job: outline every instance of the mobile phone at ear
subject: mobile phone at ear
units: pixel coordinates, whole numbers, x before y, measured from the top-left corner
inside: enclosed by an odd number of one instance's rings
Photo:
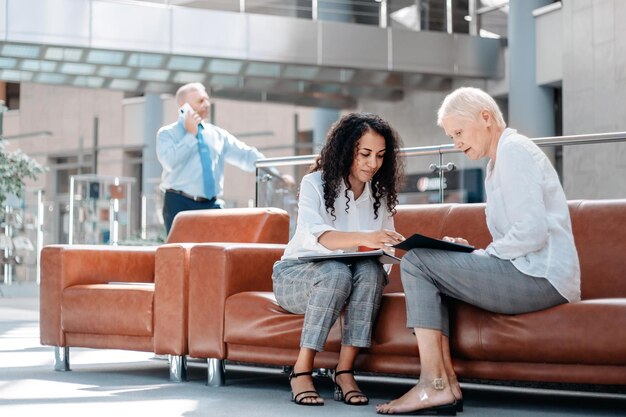
[[[194,111],[190,104],[187,102],[185,102],[179,109],[180,113],[184,115],[186,118],[187,113],[192,112]]]

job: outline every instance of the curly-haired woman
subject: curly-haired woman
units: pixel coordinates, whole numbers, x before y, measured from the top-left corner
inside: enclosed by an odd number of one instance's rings
[[[290,376],[293,401],[301,405],[323,405],[323,399],[315,389],[311,374],[316,353],[322,351],[331,328],[345,306],[345,322],[338,364],[334,374],[336,398],[350,405],[365,405],[370,401],[359,389],[354,378],[353,365],[360,348],[370,346],[372,327],[380,305],[383,288],[387,280],[386,272],[379,262],[370,258],[347,264],[339,261],[305,262],[298,260],[300,256],[355,250],[360,246],[381,249],[405,239],[394,230],[393,215],[397,201],[398,186],[402,173],[402,163],[399,157],[400,140],[396,132],[381,118],[373,114],[353,113],[341,118],[330,130],[327,141],[311,171],[301,181],[297,229],[281,260],[275,264],[273,272],[273,285],[276,298],[281,307],[295,314],[305,314],[298,358]]]

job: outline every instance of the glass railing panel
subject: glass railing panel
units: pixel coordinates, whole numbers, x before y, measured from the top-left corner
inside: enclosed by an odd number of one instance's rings
[[[437,153],[426,155],[409,155],[405,157],[405,178],[399,194],[399,204],[473,203],[484,202],[484,180],[486,161],[471,161],[462,154],[458,153],[445,153],[441,154]],[[258,171],[257,178],[257,196],[256,205],[260,207],[267,206],[282,208],[292,214],[296,213],[297,201],[297,187],[301,180],[302,176],[308,172],[311,164],[303,164],[299,161],[289,162],[289,158],[282,158],[286,161],[274,166],[270,162]],[[279,177],[268,170],[268,168],[280,169],[283,173],[290,165],[293,170],[296,187],[288,187]]]
[[[290,224],[290,236],[292,236],[295,230],[297,215],[297,195],[302,177],[308,173],[314,160],[312,156],[308,156],[303,159],[283,164],[273,165],[268,165],[257,169],[256,188],[256,207],[274,207],[283,209],[289,214]],[[294,180],[294,185],[287,184],[277,173],[279,171],[292,176]],[[284,158],[288,160],[291,158]]]
[[[11,198],[4,208],[4,216],[0,219],[1,229],[0,245],[2,252],[0,263],[2,264],[3,282],[8,285],[13,284],[39,283],[39,256],[41,248],[53,240],[48,234],[43,226],[45,217],[51,210],[51,205],[43,200],[43,190],[26,190],[21,198]]]
[[[69,244],[110,244],[115,245],[131,237],[132,189],[137,179],[129,177],[115,177],[90,174],[71,176],[69,218]]]
[[[447,154],[441,155],[437,153],[426,155],[413,155],[405,156],[405,179],[402,184],[398,196],[399,204],[438,204],[442,202],[482,202],[484,195],[482,187],[483,167],[479,165],[466,164],[463,154]],[[261,162],[262,167],[257,170],[257,207],[276,207],[285,210],[290,216],[290,232],[293,234],[297,217],[298,204],[297,195],[300,182],[303,176],[308,173],[315,156],[288,158],[274,158],[265,163]],[[274,171],[279,170],[283,173],[288,172],[292,170],[296,186],[288,187]],[[436,169],[441,165],[443,160],[447,166],[450,162],[454,168],[450,171]],[[276,165],[269,161],[277,161]]]
[[[467,203],[475,203],[484,202],[484,181],[485,163],[470,161],[461,154],[455,153],[451,153],[433,157],[409,157],[408,159],[412,165],[417,165],[416,169],[407,171],[406,185],[400,203],[405,204]]]
[[[560,177],[568,199],[626,198],[626,188],[623,178],[626,171],[626,132],[610,132],[606,133],[536,138],[532,140],[544,150]],[[482,203],[486,198],[484,187],[487,159],[472,161],[459,151],[453,149],[452,145],[437,145],[414,148],[404,148],[402,152],[406,159],[406,181],[399,196],[400,204],[469,203]],[[297,189],[290,189],[281,184],[279,177],[273,178],[269,173],[265,176],[260,174],[257,178],[257,206],[274,206],[287,210],[293,218],[297,213]],[[297,185],[303,174],[314,159],[315,155],[294,157],[272,158],[259,161],[256,166],[266,169],[272,167],[278,168],[284,172],[289,168],[294,170]]]
[[[159,244],[165,242],[166,236],[162,210],[163,206],[164,194],[159,187],[160,179],[155,179],[147,182],[147,188],[141,196],[140,221],[138,234],[134,235],[119,244],[139,244],[144,245]]]

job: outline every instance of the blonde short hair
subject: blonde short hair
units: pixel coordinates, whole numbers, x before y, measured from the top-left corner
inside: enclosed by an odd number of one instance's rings
[[[468,118],[474,120],[478,117],[481,111],[485,110],[489,111],[492,115],[496,124],[501,128],[505,128],[506,126],[502,113],[494,99],[488,94],[479,88],[469,87],[461,87],[446,96],[441,105],[438,111],[437,123],[441,128],[443,119],[452,116],[458,116]]]
[[[177,90],[175,98],[178,105],[181,106],[185,101],[187,94],[192,91],[202,91],[206,92],[206,89],[204,85],[198,82],[189,83],[182,86]]]

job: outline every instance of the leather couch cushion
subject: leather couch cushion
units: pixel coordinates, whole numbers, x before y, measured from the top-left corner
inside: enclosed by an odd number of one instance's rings
[[[66,288],[63,292],[62,299],[61,325],[65,332],[78,333],[135,336],[153,336],[153,306],[154,284],[129,283],[127,284],[102,284],[78,285]]]
[[[394,218],[394,224],[397,231],[401,234],[408,238],[415,233],[419,233],[428,236],[436,238],[440,237],[441,232],[446,214],[450,210],[450,205],[418,205],[398,205],[396,208],[397,212]],[[384,292],[386,293],[403,292],[400,276],[400,265],[394,265],[389,276],[389,284],[385,287]],[[395,254],[400,257],[404,255],[404,251],[398,249]]]
[[[459,303],[454,314],[456,322],[454,333],[454,352],[459,358],[475,360],[567,364],[611,365],[626,365],[626,302],[626,298],[591,300],[557,306],[543,311],[517,315],[506,315],[490,313],[464,303]]]
[[[413,335],[412,330],[406,327],[406,315],[405,298],[404,293],[391,293],[383,295],[382,302],[374,330],[372,340],[372,345],[367,351],[370,353],[381,353],[387,355],[393,355],[416,356],[418,352],[417,348],[416,337]]]
[[[229,297],[225,306],[225,322],[224,339],[226,343],[232,343],[242,345],[261,346],[277,348],[299,349],[302,325],[304,316],[297,314],[291,314],[279,306],[272,292],[242,292]],[[340,320],[337,320],[330,333],[324,350],[339,352],[341,344],[341,331]]]

